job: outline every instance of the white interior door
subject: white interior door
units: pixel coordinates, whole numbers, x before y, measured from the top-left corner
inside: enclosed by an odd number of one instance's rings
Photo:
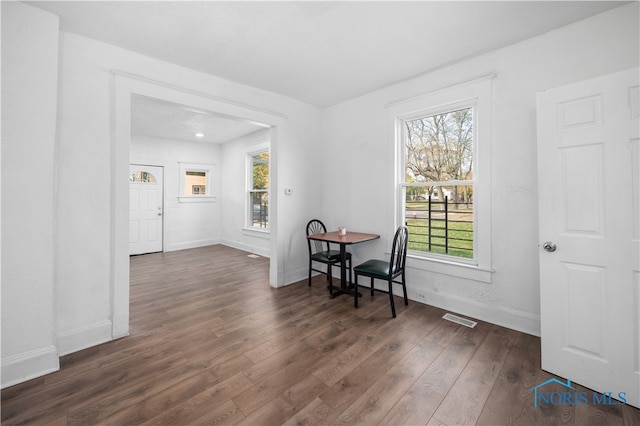
[[[130,168],[129,235],[129,249],[130,255],[163,251],[163,168],[156,166],[137,165],[131,164]]]
[[[539,93],[538,98],[538,163],[542,368],[598,392],[610,392],[621,401],[640,407],[640,216],[639,69],[633,69]]]

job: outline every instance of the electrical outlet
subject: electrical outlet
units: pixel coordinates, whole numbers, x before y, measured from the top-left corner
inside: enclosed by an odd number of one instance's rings
[[[418,298],[424,300],[426,300],[426,295],[423,293],[418,292],[417,295]]]

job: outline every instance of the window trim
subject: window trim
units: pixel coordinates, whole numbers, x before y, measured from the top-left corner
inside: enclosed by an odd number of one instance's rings
[[[492,107],[491,96],[493,75],[484,77],[397,102],[387,105],[388,113],[394,141],[395,153],[394,157],[396,171],[394,181],[394,227],[404,225],[404,186],[405,182],[404,155],[404,121],[432,115],[466,107],[474,107],[474,172],[473,176],[474,194],[474,260],[453,256],[412,250],[408,254],[408,265],[415,268],[490,283],[492,276],[491,248],[491,147]]]
[[[474,199],[475,201],[475,190],[477,185],[476,172],[478,161],[474,161],[478,158],[476,123],[477,99],[472,99],[421,110],[397,117],[396,125],[399,133],[398,145],[400,152],[398,160],[403,163],[397,167],[403,171],[407,168],[404,160],[406,156],[406,147],[404,142],[407,136],[405,123],[419,119],[458,110],[471,108],[473,112],[473,173],[474,179],[468,180],[434,181],[415,183],[405,183],[405,172],[399,174],[397,206],[399,217],[404,223],[404,213],[406,209],[406,198],[400,188],[432,186],[457,186],[472,185],[474,189]],[[457,264],[478,265],[478,248],[476,235],[477,229],[477,212],[474,200],[473,218],[473,258],[468,258],[432,252],[415,250],[409,250],[410,254],[416,258],[425,257],[432,259],[441,260],[449,264]]]
[[[208,164],[189,163],[179,162],[179,184],[178,201],[181,203],[208,202],[215,202],[217,197],[213,194],[213,173],[216,166]],[[205,195],[192,195],[186,194],[185,188],[186,182],[186,172],[202,172],[206,173],[206,188]]]

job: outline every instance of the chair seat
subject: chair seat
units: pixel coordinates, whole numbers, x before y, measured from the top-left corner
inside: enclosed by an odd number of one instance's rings
[[[353,268],[355,275],[355,288],[359,287],[358,278],[361,275],[371,278],[370,287],[371,296],[374,297],[374,279],[380,279],[388,282],[388,292],[392,313],[392,317],[396,318],[396,314],[392,284],[401,284],[403,292],[405,306],[408,305],[408,298],[405,277],[405,265],[408,241],[408,229],[404,226],[400,226],[396,232],[393,241],[390,258],[388,261],[375,259],[368,260],[361,264]],[[358,299],[359,295],[358,291],[354,291],[354,306],[358,308]],[[393,281],[397,276],[401,276],[401,281]]]
[[[375,276],[383,278],[387,278],[389,275],[389,261],[378,260],[372,259],[374,260],[369,260],[355,267],[354,268],[354,272],[357,274],[369,276]]]
[[[315,253],[311,255],[311,260],[327,263],[340,262],[340,250],[330,250],[328,251],[324,251]],[[352,254],[348,252],[346,254],[346,259],[350,259]]]

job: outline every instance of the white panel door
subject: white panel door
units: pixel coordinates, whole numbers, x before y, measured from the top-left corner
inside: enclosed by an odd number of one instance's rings
[[[634,69],[538,93],[538,163],[542,368],[598,392],[608,392],[634,406],[640,406],[640,213],[639,76],[639,69]]]
[[[130,255],[158,252],[163,250],[163,168],[156,166],[134,165],[130,166],[129,237]]]

